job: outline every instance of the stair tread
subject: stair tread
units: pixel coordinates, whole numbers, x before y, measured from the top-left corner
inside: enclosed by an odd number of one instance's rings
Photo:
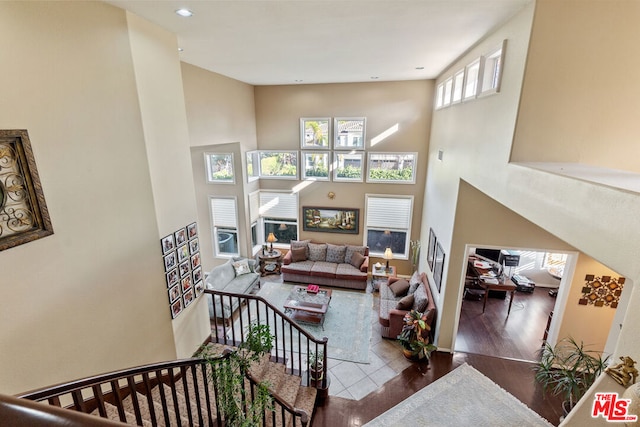
[[[295,408],[305,410],[308,414],[310,418],[313,414],[317,395],[317,389],[314,387],[309,387],[301,386],[298,391],[295,402],[294,406]]]
[[[113,421],[121,422],[118,410],[116,406],[106,401],[104,404],[106,415],[106,419]],[[128,424],[135,424],[135,415],[125,410],[125,416]],[[149,420],[143,419],[143,427],[150,427],[153,425]],[[90,413],[91,415],[100,416],[98,408]]]
[[[295,403],[300,385],[300,377],[291,375],[285,375],[284,377],[274,390],[278,395],[282,399],[288,404],[293,407]]]
[[[162,384],[170,421],[171,425],[177,424],[176,407],[178,408],[180,425],[189,425],[188,419],[186,398],[176,390],[176,400],[174,401],[173,395],[171,387],[165,384]],[[155,404],[159,405],[162,409],[162,402],[159,385],[151,389],[151,394]],[[156,418],[164,418],[164,413],[156,413]]]

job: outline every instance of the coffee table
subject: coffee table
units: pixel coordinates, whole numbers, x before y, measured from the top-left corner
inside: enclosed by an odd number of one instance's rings
[[[317,293],[308,293],[306,287],[300,286],[294,286],[284,303],[285,313],[292,319],[298,322],[314,324],[319,324],[322,328],[331,298],[332,290],[328,289],[320,288]]]

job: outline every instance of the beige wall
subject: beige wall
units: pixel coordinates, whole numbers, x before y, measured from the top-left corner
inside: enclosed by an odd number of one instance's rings
[[[286,189],[299,188],[299,206],[312,206],[358,208],[363,219],[366,193],[381,194],[414,195],[414,209],[411,238],[418,239],[421,226],[420,208],[423,204],[431,113],[432,109],[433,81],[408,81],[349,84],[271,86],[256,87],[256,117],[259,149],[271,149],[300,150],[300,117],[366,117],[366,151],[403,151],[418,152],[418,171],[415,185],[326,182],[305,182],[286,180],[260,180],[261,189]],[[362,224],[360,233],[356,235],[304,232],[300,226],[300,237],[333,243],[363,244],[364,238]],[[371,148],[371,139],[397,124],[398,131]],[[410,274],[410,263],[405,260],[394,260],[400,274]],[[337,195],[331,201],[327,195],[331,190]]]
[[[0,90],[3,100],[0,104],[0,129],[28,129],[55,232],[52,236],[0,252],[0,286],[3,296],[0,313],[0,393],[15,393],[84,376],[149,362],[175,358],[176,354],[159,243],[158,218],[156,214],[126,17],[123,11],[98,2],[0,2]]]
[[[635,54],[640,36],[640,3],[633,0],[594,1],[574,0],[556,1],[538,0],[518,124],[512,155],[512,161],[577,162],[640,173],[640,167],[635,157],[627,154],[638,152],[638,139],[640,135],[640,123],[637,119],[637,112],[640,108],[640,98],[637,86],[637,71],[640,67],[640,55]]]

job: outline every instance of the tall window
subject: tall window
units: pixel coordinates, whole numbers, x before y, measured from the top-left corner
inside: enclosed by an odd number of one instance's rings
[[[408,259],[410,232],[412,214],[413,196],[391,196],[366,194],[366,215],[364,227],[366,240],[365,244],[369,246],[370,254],[374,256],[382,256],[387,247],[391,248],[394,258]]]
[[[237,209],[237,202],[235,197],[210,197],[210,206],[213,229],[213,240],[214,254],[217,256],[230,256],[239,255]]]
[[[260,205],[260,215],[263,225],[263,241],[266,241],[269,233],[273,233],[277,239],[273,246],[287,245],[293,240],[298,240],[298,198],[297,193],[279,192],[269,192],[261,191],[259,195]]]

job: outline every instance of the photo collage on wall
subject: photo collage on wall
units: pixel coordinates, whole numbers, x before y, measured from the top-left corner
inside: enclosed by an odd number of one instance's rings
[[[175,318],[198,297],[204,292],[203,277],[199,247],[199,241],[196,222],[194,222],[161,239],[161,246],[163,255],[171,316]]]

